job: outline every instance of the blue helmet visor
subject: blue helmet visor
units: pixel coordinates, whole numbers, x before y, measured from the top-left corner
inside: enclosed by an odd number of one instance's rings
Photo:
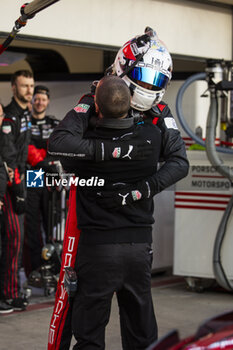
[[[135,83],[142,82],[152,85],[152,90],[157,90],[161,89],[166,88],[167,85],[169,81],[168,77],[162,73],[156,70],[150,68],[142,67],[136,67],[133,69],[127,74],[129,78],[135,82]]]

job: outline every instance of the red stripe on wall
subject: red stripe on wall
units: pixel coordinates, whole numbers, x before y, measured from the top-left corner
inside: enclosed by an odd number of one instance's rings
[[[191,140],[195,142],[195,140],[191,139],[193,138],[187,137],[182,137],[183,140]],[[220,141],[220,138],[215,138],[216,141]],[[202,138],[203,141],[205,141],[205,138]],[[221,142],[222,142],[222,141],[221,140]]]
[[[210,210],[225,211],[225,208],[223,207],[215,207],[201,206],[195,205],[197,206],[192,205],[194,206],[190,205],[191,206],[185,205],[175,205],[175,208],[190,209],[197,209]]]
[[[218,204],[226,204],[227,206],[228,202],[228,201],[215,200],[211,200],[195,199],[179,198],[175,199],[175,202],[188,202],[201,203]]]
[[[217,176],[211,175],[192,175],[192,177],[199,178],[226,178],[223,176],[219,176],[215,175]]]
[[[232,148],[233,144],[233,143],[225,141],[221,141],[221,144],[231,146]]]
[[[175,195],[188,196],[199,196],[210,197],[227,198],[231,198],[231,195],[223,194],[204,193],[194,192],[175,192]]]

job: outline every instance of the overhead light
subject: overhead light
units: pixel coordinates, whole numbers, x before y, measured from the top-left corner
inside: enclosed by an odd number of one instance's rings
[[[0,66],[8,66],[18,61],[24,60],[26,56],[27,55],[23,53],[9,52],[11,51],[7,52],[8,51],[4,52],[0,55]]]

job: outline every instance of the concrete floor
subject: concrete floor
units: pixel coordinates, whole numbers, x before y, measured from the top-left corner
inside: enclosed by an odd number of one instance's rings
[[[198,326],[205,320],[217,314],[233,309],[233,298],[231,294],[221,290],[208,290],[203,293],[196,293],[188,291],[185,283],[183,279],[172,276],[168,274],[154,276],[152,279],[152,291],[155,310],[159,328],[159,337],[164,335],[169,331],[175,328],[179,330],[182,338],[195,332]],[[48,329],[53,307],[54,296],[44,297],[42,289],[33,290],[33,294],[30,300],[30,305],[27,311],[23,312],[15,312],[11,314],[0,317],[0,350],[46,350],[47,346]],[[121,346],[117,303],[114,297],[112,305],[111,319],[106,331],[106,350],[120,350]]]

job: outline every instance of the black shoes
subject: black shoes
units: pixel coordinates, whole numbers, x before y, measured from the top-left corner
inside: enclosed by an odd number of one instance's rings
[[[11,307],[12,308],[14,309],[12,310],[18,311],[22,311],[26,310],[26,309],[28,305],[28,300],[24,297],[18,297],[20,298],[10,299],[6,300],[7,305]]]
[[[14,311],[13,307],[9,305],[5,302],[1,300],[0,301],[0,315],[3,314],[3,315],[6,314],[10,313]]]

